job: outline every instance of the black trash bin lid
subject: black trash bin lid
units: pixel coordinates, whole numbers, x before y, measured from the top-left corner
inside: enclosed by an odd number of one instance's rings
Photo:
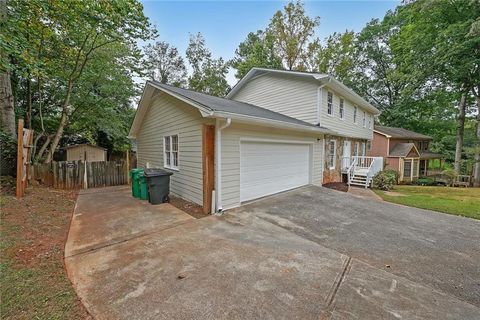
[[[149,177],[162,176],[172,175],[174,173],[158,168],[148,168],[144,170],[144,173],[145,177]]]

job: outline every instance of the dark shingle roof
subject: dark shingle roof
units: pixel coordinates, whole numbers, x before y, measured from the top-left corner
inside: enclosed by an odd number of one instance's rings
[[[397,143],[390,151],[389,156],[396,157],[404,157],[408,156],[408,155],[414,147],[414,143]]]
[[[420,157],[426,159],[440,159],[445,157],[442,154],[438,153],[436,153],[428,151],[419,151],[420,153]]]
[[[421,134],[408,130],[402,128],[390,127],[375,125],[374,129],[379,132],[385,134],[394,138],[413,139],[414,140],[431,140],[433,139],[429,136]]]
[[[322,127],[287,116],[267,109],[250,104],[224,98],[217,97],[173,86],[160,83],[155,81],[151,81],[154,85],[165,89],[203,106],[213,111],[223,112],[266,119],[294,124],[328,130],[327,128]]]

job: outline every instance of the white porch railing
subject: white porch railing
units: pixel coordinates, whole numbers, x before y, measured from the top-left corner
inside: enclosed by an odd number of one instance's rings
[[[383,157],[354,156],[349,159],[350,163],[349,167],[345,171],[348,176],[348,185],[353,184],[365,186],[366,189],[370,185],[375,174],[382,170],[383,170]],[[342,160],[342,166],[344,163],[342,158]],[[347,161],[344,162],[347,164]]]

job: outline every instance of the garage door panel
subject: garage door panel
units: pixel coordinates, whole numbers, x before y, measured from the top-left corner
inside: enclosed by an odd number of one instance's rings
[[[240,193],[241,201],[245,201],[250,200],[308,184],[310,179],[310,146],[307,144],[252,142],[242,142],[241,148]]]

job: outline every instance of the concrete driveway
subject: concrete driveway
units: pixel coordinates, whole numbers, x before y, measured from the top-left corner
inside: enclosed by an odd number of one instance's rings
[[[209,217],[197,220],[168,205],[153,206],[131,198],[125,188],[103,189],[79,196],[68,240],[65,260],[68,273],[80,297],[90,312],[99,319],[475,319],[480,317],[478,294],[480,273],[478,267],[480,260],[478,249],[480,224],[476,221],[381,203],[372,204],[367,201],[321,188],[307,187],[265,199],[245,206],[221,217]],[[429,260],[419,254],[429,255],[435,246],[430,263],[439,265],[431,268],[416,266],[407,269],[408,259],[414,264]],[[380,206],[382,216],[376,218],[370,207]],[[381,251],[397,259],[383,258],[375,249],[388,246]],[[448,283],[458,283],[459,290],[451,291]],[[411,224],[391,233],[395,226],[407,223]],[[374,244],[371,249],[361,248],[381,240],[384,245]],[[439,280],[430,271],[436,269]],[[444,254],[443,261],[435,254]],[[425,231],[426,226],[437,231]],[[450,233],[451,240],[445,241]],[[387,244],[400,242],[395,246]]]

